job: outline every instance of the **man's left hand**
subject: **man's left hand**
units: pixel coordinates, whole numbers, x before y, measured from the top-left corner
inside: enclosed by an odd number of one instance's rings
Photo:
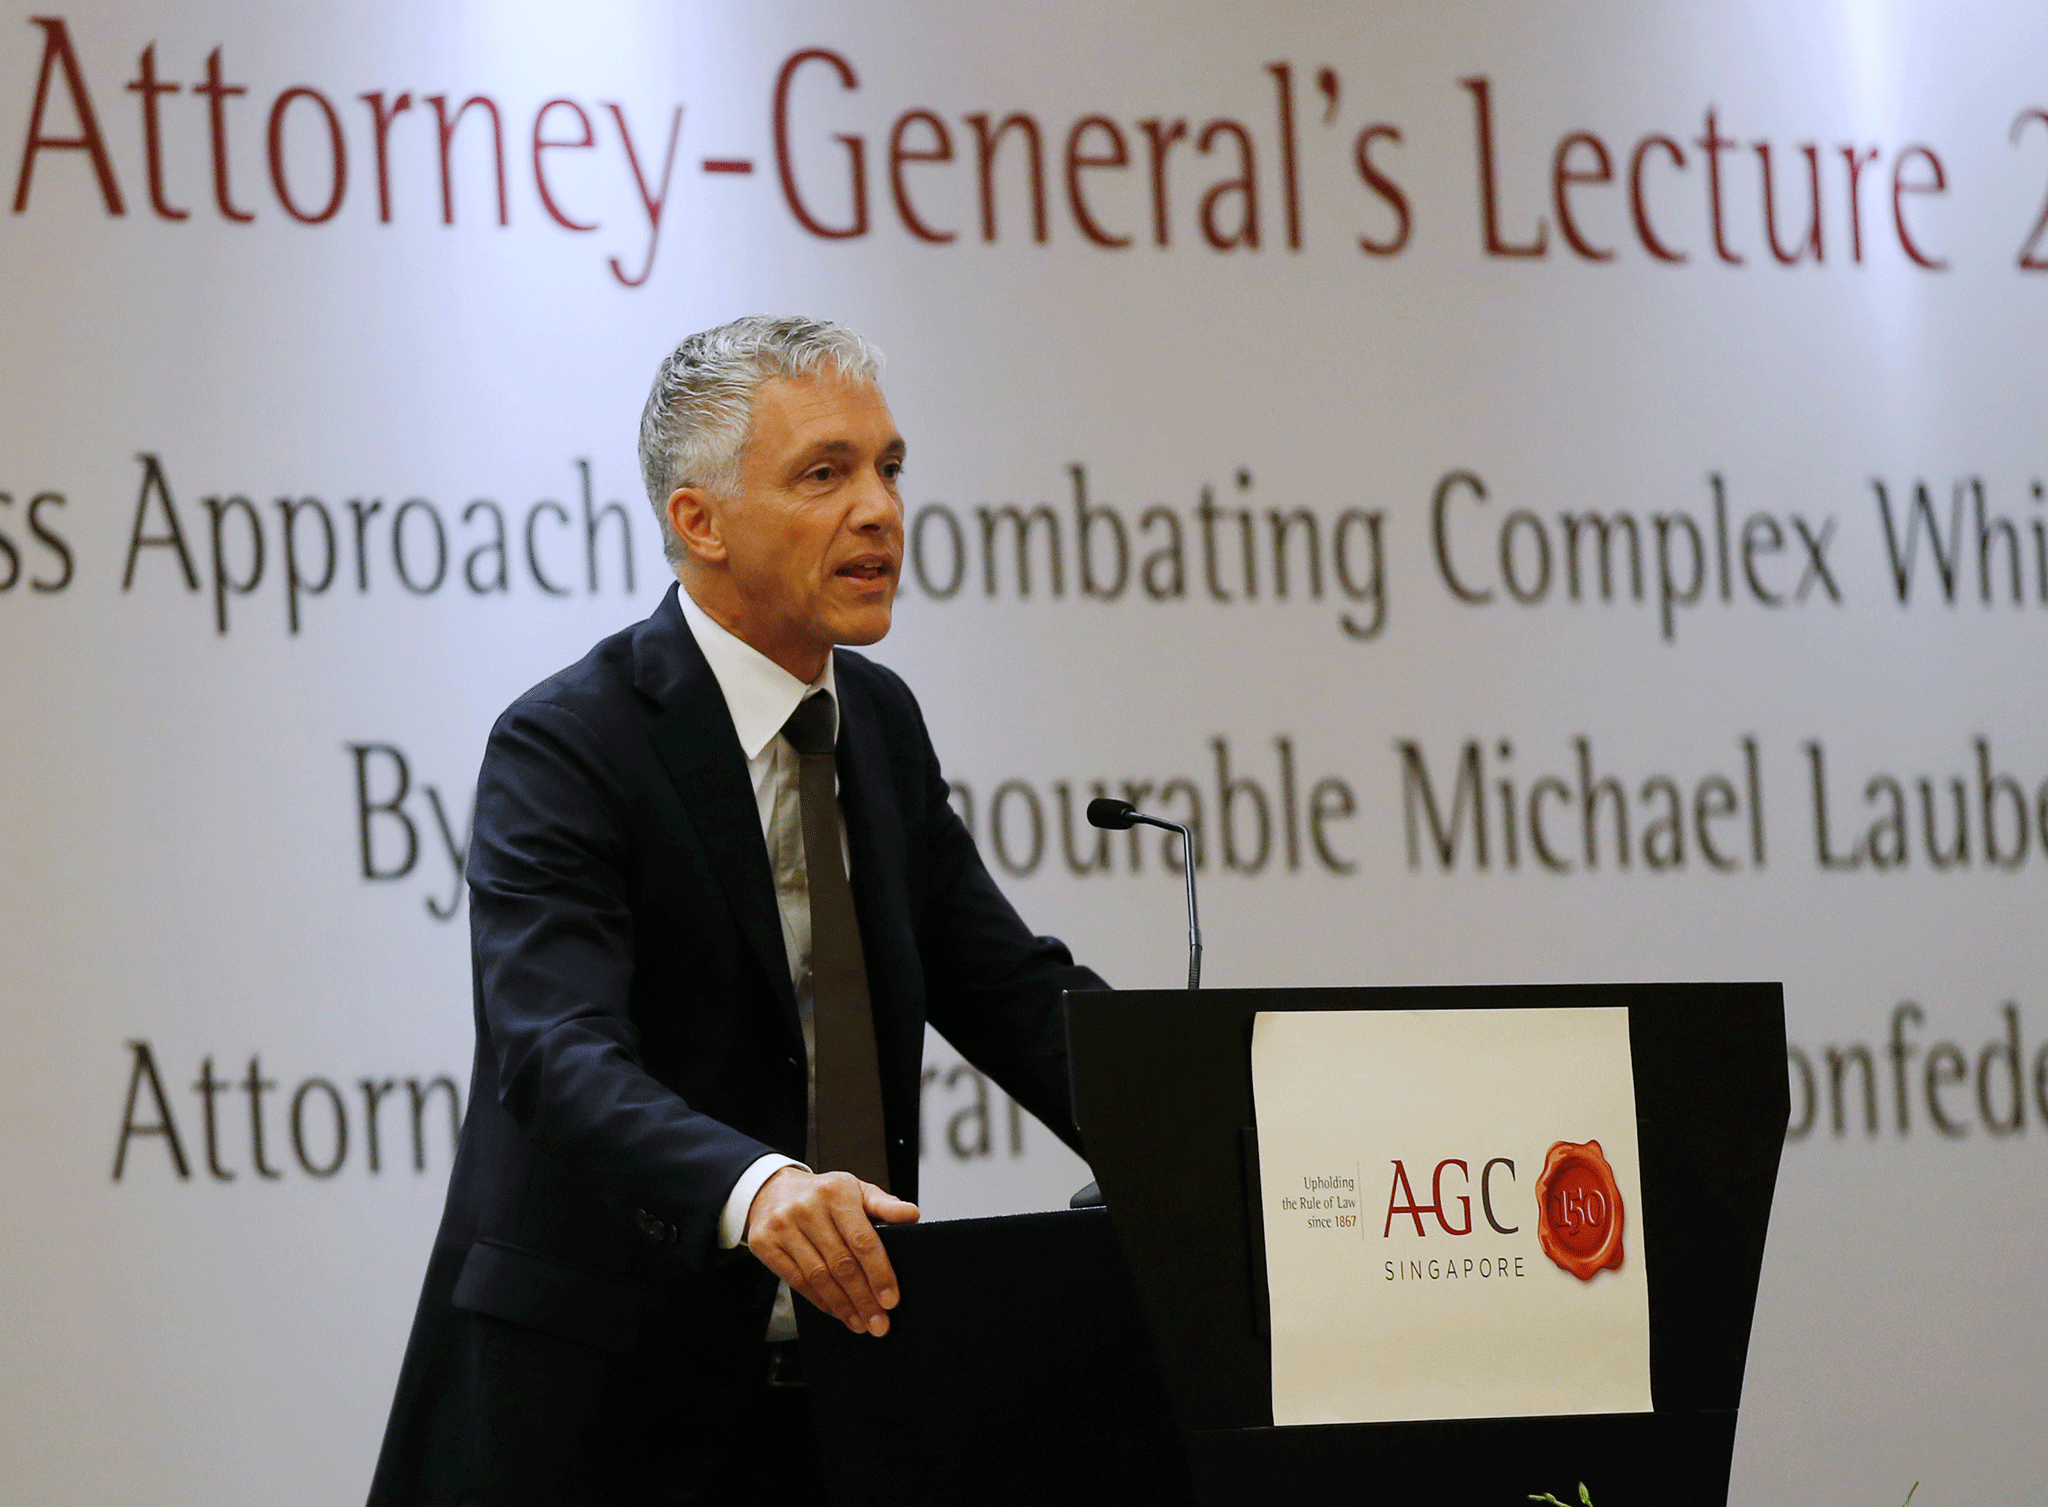
[[[784,1166],[767,1179],[756,1194],[748,1215],[745,1240],[752,1253],[796,1292],[858,1333],[882,1336],[889,1328],[888,1310],[896,1307],[900,1297],[891,1264],[872,1222],[909,1223],[920,1217],[917,1207],[843,1171],[815,1175],[798,1166]]]

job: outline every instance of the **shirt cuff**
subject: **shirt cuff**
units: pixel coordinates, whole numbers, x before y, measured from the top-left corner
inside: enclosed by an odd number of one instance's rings
[[[738,1178],[721,1212],[718,1233],[721,1248],[732,1249],[744,1244],[747,1221],[753,1200],[766,1180],[784,1167],[795,1166],[806,1171],[811,1170],[795,1159],[771,1152],[756,1160]]]

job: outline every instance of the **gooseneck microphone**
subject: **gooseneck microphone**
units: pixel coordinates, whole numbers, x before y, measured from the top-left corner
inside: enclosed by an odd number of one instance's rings
[[[1191,834],[1185,826],[1140,812],[1128,801],[1099,796],[1089,803],[1086,814],[1090,824],[1099,829],[1114,831],[1126,830],[1141,824],[1177,833],[1181,836],[1188,918],[1189,948],[1188,987],[1191,991],[1199,988],[1202,946],[1197,905],[1194,854]],[[1070,1208],[1081,1209],[1105,1207],[1106,1201],[1097,1181],[1092,1181],[1070,1198]]]
[[[1140,812],[1130,802],[1108,797],[1098,797],[1090,801],[1086,814],[1090,825],[1103,830],[1126,830],[1141,824],[1177,833],[1181,836],[1188,919],[1189,949],[1188,989],[1199,989],[1202,945],[1197,905],[1194,853],[1191,834],[1185,826]]]

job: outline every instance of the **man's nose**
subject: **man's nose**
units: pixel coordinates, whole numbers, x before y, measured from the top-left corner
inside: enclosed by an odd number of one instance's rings
[[[900,526],[902,514],[901,499],[879,474],[869,470],[858,485],[850,523],[856,530],[866,533],[876,533]]]

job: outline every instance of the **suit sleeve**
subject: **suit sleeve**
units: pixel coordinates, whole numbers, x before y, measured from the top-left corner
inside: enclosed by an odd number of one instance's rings
[[[969,831],[951,806],[947,785],[919,714],[917,727],[923,750],[929,888],[920,933],[931,1023],[966,1057],[1078,1153],[1083,1149],[1073,1113],[1061,992],[1106,989],[1108,985],[1090,969],[1076,964],[1065,944],[1055,938],[1033,934],[991,878]]]
[[[629,884],[632,860],[623,795],[595,737],[573,713],[553,703],[527,701],[507,712],[493,731],[480,777],[469,877],[482,1018],[502,1103],[522,1132],[565,1164],[626,1218],[641,1211],[676,1228],[680,1256],[691,1268],[702,1268],[716,1250],[720,1211],[737,1178],[771,1148],[694,1109],[644,1068],[630,1008],[635,946]]]

